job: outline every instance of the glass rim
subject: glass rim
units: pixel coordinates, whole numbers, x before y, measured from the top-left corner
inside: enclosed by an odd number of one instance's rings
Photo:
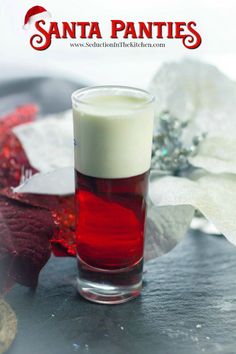
[[[94,102],[92,103],[81,100],[81,97],[88,92],[103,90],[115,90],[135,92],[140,94],[147,98],[147,100],[139,104],[135,104],[133,108],[131,109],[136,110],[141,109],[149,105],[155,101],[155,96],[143,89],[138,88],[130,86],[118,85],[98,85],[93,86],[88,86],[78,89],[73,92],[71,96],[72,104],[81,104],[85,106],[95,107],[100,105]]]

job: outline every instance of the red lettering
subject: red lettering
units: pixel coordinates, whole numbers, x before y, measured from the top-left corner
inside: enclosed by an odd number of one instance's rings
[[[135,29],[134,22],[127,22],[126,25],[125,32],[123,38],[129,38],[127,37],[131,35],[132,38],[137,38],[136,32]]]
[[[63,26],[63,31],[61,39],[62,38],[67,38],[67,36],[71,37],[72,38],[76,38],[76,22],[72,22],[70,23],[66,22],[62,22]]]
[[[157,27],[157,33],[156,38],[163,38],[163,31],[162,31],[164,26],[166,26],[166,22],[154,22],[153,25]]]
[[[96,36],[96,38],[102,38],[99,26],[99,23],[97,22],[92,22],[90,27],[90,31],[88,37],[89,38],[93,38],[93,36]]]
[[[83,38],[87,38],[86,33],[86,27],[90,26],[90,23],[88,22],[77,22],[77,26],[80,26],[81,27],[80,32],[80,38],[85,39]]]
[[[193,34],[189,34],[184,37],[183,42],[184,46],[189,49],[195,49],[199,47],[202,41],[202,39],[200,35],[193,27],[196,27],[196,23],[192,21],[188,23],[187,26],[188,30]]]
[[[173,38],[173,22],[167,22],[167,38]]]
[[[109,38],[118,38],[117,33],[118,32],[123,31],[125,28],[125,23],[123,21],[119,20],[111,20],[112,29],[111,33],[111,37]]]
[[[139,22],[139,34],[138,38],[144,38],[144,33],[146,38],[152,38],[152,22],[147,22],[147,24],[143,22]]]
[[[123,32],[123,38],[153,38],[153,30],[156,30],[156,38],[181,38],[184,46],[188,49],[194,49],[199,47],[202,41],[201,36],[196,29],[196,23],[192,21],[188,23],[184,22],[126,22],[119,20],[111,20],[111,38],[117,39],[120,32]],[[48,31],[45,27],[45,20],[40,20],[35,23],[35,27],[38,32],[30,37],[30,44],[34,50],[46,50],[51,44],[53,35],[56,39],[64,38],[75,38],[79,36],[84,39],[96,37],[97,38],[103,38],[99,26],[99,22],[62,22],[62,29],[57,22],[51,22],[48,24],[49,28]],[[77,36],[77,26],[79,27],[80,32]]]
[[[181,33],[184,32],[186,25],[186,23],[184,22],[175,22],[176,27],[175,34],[175,38],[183,38],[185,35]]]
[[[44,20],[40,20],[35,23],[35,27],[41,34],[42,35],[38,34],[33,35],[30,39],[30,44],[34,50],[44,50],[48,48],[51,44],[51,36],[40,24],[45,25],[45,21]]]
[[[57,38],[61,38],[60,35],[60,34],[57,22],[50,22],[50,26],[48,32],[50,36],[54,35],[56,39]]]

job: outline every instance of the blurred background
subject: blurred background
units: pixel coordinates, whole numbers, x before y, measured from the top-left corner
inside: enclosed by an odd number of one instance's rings
[[[236,27],[235,23],[236,13],[235,0],[180,0],[176,1],[170,0],[160,1],[156,0],[134,1],[120,0],[115,2],[106,0],[88,0],[84,1],[70,0],[60,2],[56,0],[42,0],[38,3],[31,0],[18,1],[14,0],[2,0],[0,7],[0,25],[1,29],[0,48],[0,60],[1,80],[5,79],[47,75],[76,80],[89,84],[118,84],[131,85],[146,88],[161,64],[166,61],[173,61],[183,58],[200,59],[216,65],[219,69],[232,78],[236,79],[235,51],[236,41]],[[202,44],[198,49],[188,50],[182,44],[181,40],[165,40],[166,48],[70,48],[70,40],[54,40],[50,48],[44,51],[37,51],[31,48],[29,40],[33,33],[33,29],[26,31],[22,29],[25,15],[28,9],[35,5],[40,5],[46,8],[53,15],[51,20],[60,21],[99,21],[104,37],[108,36],[111,19],[121,19],[125,21],[196,21],[198,30],[202,37]]]

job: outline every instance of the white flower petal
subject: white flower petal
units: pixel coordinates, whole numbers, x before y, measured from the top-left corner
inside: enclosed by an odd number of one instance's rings
[[[157,118],[161,111],[168,110],[174,115],[183,120],[188,120],[191,122],[186,130],[188,137],[195,133],[206,132],[216,135],[222,134],[226,136],[236,137],[236,119],[234,119],[236,112],[236,83],[231,80],[212,65],[198,61],[188,60],[183,60],[178,62],[165,63],[157,73],[151,83],[149,89],[156,97],[156,106]]]
[[[64,167],[66,168],[57,169],[53,171],[46,173],[38,173],[34,175],[19,186],[13,189],[15,193],[33,193],[37,194],[60,195],[66,195],[73,194],[75,189],[74,184],[74,167]]]
[[[151,259],[162,255],[168,252],[172,249],[182,240],[186,233],[193,217],[194,211],[194,207],[186,205],[172,206],[166,206],[160,207],[153,205],[151,202],[148,208],[147,219],[145,247],[145,259]]]
[[[221,136],[215,136],[217,137],[207,138],[200,144],[197,155],[193,157],[189,158],[189,161],[193,166],[202,168],[209,172],[214,173],[236,173],[236,139],[228,138]]]
[[[60,168],[73,165],[74,161],[73,132],[72,113],[70,110],[65,112],[59,113],[46,116],[41,120],[31,123],[23,124],[18,126],[13,129],[14,134],[18,137],[23,147],[32,166],[41,172],[48,172]]]
[[[194,230],[198,230],[203,232],[207,234],[216,235],[217,235],[221,234],[211,222],[205,218],[201,217],[195,216],[192,220],[190,227]]]
[[[201,211],[207,219],[211,221],[221,233],[225,235],[233,244],[236,244],[236,176],[232,174],[221,174],[217,175],[207,174],[201,176],[193,181],[186,178],[172,177],[164,177],[159,179],[153,176],[151,185],[150,186],[150,198],[156,206],[173,205],[191,205]]]

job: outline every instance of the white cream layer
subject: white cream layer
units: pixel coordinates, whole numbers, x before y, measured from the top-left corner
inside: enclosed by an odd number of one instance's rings
[[[135,176],[143,173],[150,169],[154,113],[152,104],[145,104],[145,99],[140,97],[120,96],[101,96],[91,96],[86,99],[86,104],[80,103],[73,107],[75,146],[75,169],[88,176],[104,178],[122,178]]]

